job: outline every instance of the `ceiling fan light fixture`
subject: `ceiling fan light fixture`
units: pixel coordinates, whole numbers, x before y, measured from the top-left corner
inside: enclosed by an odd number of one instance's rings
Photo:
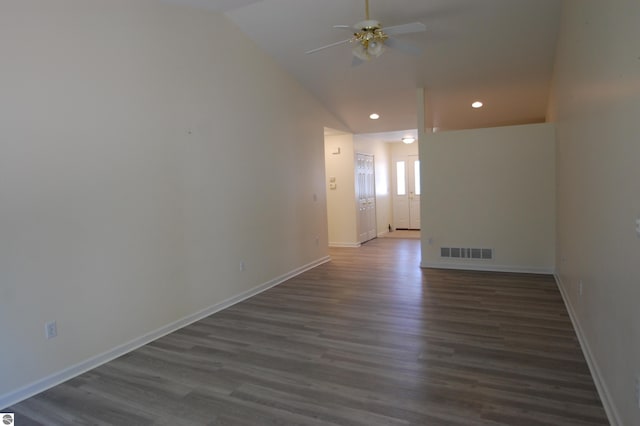
[[[380,22],[373,20],[367,20],[356,24],[355,28],[360,30],[353,35],[351,42],[355,44],[352,50],[353,55],[359,59],[365,61],[378,57],[384,52],[384,43],[388,36],[382,31]]]
[[[370,19],[369,12],[369,0],[365,0],[365,20],[359,22],[352,26],[344,25],[334,25],[334,28],[347,29],[351,29],[355,30],[351,38],[332,43],[318,48],[307,51],[306,54],[310,54],[335,46],[341,45],[348,42],[353,45],[352,50],[352,54],[361,61],[367,61],[378,57],[385,51],[385,47],[395,47],[399,49],[400,45],[398,41],[389,37],[404,34],[422,32],[426,31],[425,25],[419,22],[415,22],[388,27],[385,32],[382,25],[378,20]],[[403,49],[408,53],[416,55],[420,55],[420,49],[406,44]],[[352,65],[358,65],[359,61],[354,60]]]
[[[357,42],[356,46],[354,46],[352,50],[352,54],[359,59],[363,61],[366,61],[372,58],[370,56],[367,51],[367,50],[363,44]]]
[[[411,144],[415,142],[415,138],[413,137],[403,137],[402,140],[403,143],[407,144]]]
[[[368,43],[367,52],[368,54],[374,57],[378,57],[379,56],[383,53],[384,49],[384,44],[381,42],[375,41],[371,41]]]
[[[362,42],[358,42],[356,46],[352,50],[352,54],[362,61],[367,61],[380,56],[384,51],[384,45],[382,42],[374,41],[366,41]]]

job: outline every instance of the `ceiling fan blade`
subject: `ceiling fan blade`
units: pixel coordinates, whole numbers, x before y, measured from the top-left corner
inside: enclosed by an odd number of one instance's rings
[[[310,50],[305,52],[305,54],[309,54],[317,52],[325,49],[343,44],[344,44],[350,41],[352,39],[348,39],[340,41],[327,45],[314,49]]]
[[[423,23],[419,22],[410,23],[388,27],[383,28],[383,31],[388,35],[393,35],[413,33],[422,32],[426,31],[426,27]]]
[[[422,50],[418,47],[414,45],[395,38],[390,37],[385,40],[384,44],[389,47],[403,52],[415,56],[419,56],[422,54]]]

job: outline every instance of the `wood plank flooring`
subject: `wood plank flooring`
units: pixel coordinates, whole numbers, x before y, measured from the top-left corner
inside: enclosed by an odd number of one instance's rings
[[[604,425],[608,423],[560,295],[551,276],[419,269],[419,240],[376,239],[359,248],[331,248],[332,261],[284,283],[5,410],[15,412],[17,425],[57,425],[80,424],[103,425],[469,425]]]

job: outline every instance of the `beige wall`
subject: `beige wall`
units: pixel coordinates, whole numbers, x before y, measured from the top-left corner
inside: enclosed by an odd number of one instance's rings
[[[415,142],[411,144],[399,143],[395,143],[389,144],[391,152],[391,157],[401,156],[414,155],[418,156],[419,152],[419,142]]]
[[[551,114],[557,123],[557,192],[558,196],[557,275],[605,405],[614,424],[627,425],[640,425],[640,410],[634,388],[634,379],[640,375],[640,240],[635,231],[635,222],[640,216],[640,83],[640,1],[571,0],[566,2],[558,47]],[[578,288],[580,280],[584,284],[581,297]]]
[[[550,123],[485,129],[422,134],[420,144],[420,152],[422,180],[421,215],[422,235],[422,266],[552,273],[554,269],[555,213],[555,162],[554,127]],[[439,258],[441,247],[466,247],[493,248],[495,257],[493,261],[461,260]]]
[[[354,162],[355,156],[353,134],[342,134],[325,136],[325,155],[327,206],[329,245],[351,247],[359,246],[357,233]],[[330,189],[330,178],[335,178],[335,189]]]
[[[327,229],[323,149],[323,125],[340,126],[299,85],[286,75],[221,15],[162,4],[154,0],[19,0],[0,4],[0,212],[0,333],[3,343],[0,353],[0,408],[96,363],[227,302],[327,257]],[[59,337],[45,341],[44,325],[47,320],[57,320]]]

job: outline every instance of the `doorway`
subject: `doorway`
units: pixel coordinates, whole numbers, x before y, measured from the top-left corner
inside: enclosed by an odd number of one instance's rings
[[[393,191],[393,212],[395,229],[403,229],[420,230],[420,198],[421,194],[420,181],[420,162],[418,154],[395,156],[392,161]]]

